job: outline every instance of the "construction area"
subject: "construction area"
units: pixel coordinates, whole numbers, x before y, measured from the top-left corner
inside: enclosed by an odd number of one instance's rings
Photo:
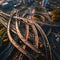
[[[60,0],[0,0],[0,60],[60,60]]]

